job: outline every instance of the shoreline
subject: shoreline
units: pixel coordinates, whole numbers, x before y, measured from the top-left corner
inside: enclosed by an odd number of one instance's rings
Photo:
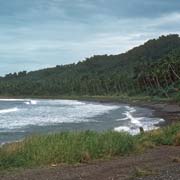
[[[158,123],[159,127],[163,127],[169,125],[173,123],[180,122],[180,103],[170,100],[165,99],[161,100],[153,100],[149,98],[151,97],[140,97],[142,98],[126,97],[112,96],[41,96],[43,97],[37,96],[0,96],[0,100],[3,99],[30,99],[34,100],[36,99],[59,100],[73,100],[89,102],[105,103],[118,104],[123,104],[131,106],[135,106],[139,107],[146,108],[153,110],[153,117],[158,117],[164,119],[165,121],[159,124]]]
[[[153,117],[156,117],[164,119],[164,122],[160,122],[159,124],[156,125],[160,128],[163,127],[170,125],[174,123],[180,122],[180,106],[178,103],[172,102],[165,102],[149,101],[133,100],[124,100],[102,99],[93,99],[95,98],[89,99],[84,99],[80,101],[93,102],[105,103],[120,104],[124,104],[130,106],[134,106],[143,108],[147,108],[153,110]]]

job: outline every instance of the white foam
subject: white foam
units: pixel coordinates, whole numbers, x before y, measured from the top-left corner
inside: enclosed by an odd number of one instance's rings
[[[41,126],[54,125],[62,123],[72,123],[89,122],[93,122],[96,120],[93,117],[102,115],[108,113],[113,110],[121,108],[124,112],[123,117],[113,121],[119,121],[119,126],[114,128],[115,131],[124,131],[132,133],[130,134],[135,134],[139,133],[139,127],[143,127],[145,131],[157,128],[155,125],[165,120],[156,118],[136,117],[135,118],[134,113],[136,110],[134,107],[115,105],[110,104],[90,103],[71,100],[41,100],[23,99],[24,103],[28,105],[23,107],[21,104],[15,108],[8,109],[4,109],[0,110],[0,121],[1,127],[0,125],[1,130],[16,130],[16,129],[20,130],[27,127],[31,125],[36,126]],[[15,112],[18,111],[20,112],[13,114],[9,112]],[[122,125],[120,121],[124,121]]]
[[[31,100],[30,102],[32,105],[36,105],[37,103],[37,101],[36,100]]]
[[[1,128],[9,129],[13,129],[22,128],[30,125],[41,126],[51,125],[55,124],[64,123],[76,123],[93,121],[94,123],[93,117],[107,113],[112,110],[117,109],[120,107],[116,105],[106,105],[95,103],[89,103],[74,101],[62,100],[64,101],[58,100],[38,100],[38,104],[37,106],[33,106],[29,108],[25,108],[17,114],[15,118],[13,118],[9,115],[7,118],[3,117],[0,120],[1,124]],[[68,107],[65,105],[71,105]],[[25,103],[26,103],[30,101],[26,101]],[[64,102],[65,106],[63,106]]]
[[[135,117],[134,118],[133,113],[137,111],[136,110],[135,108],[127,106],[124,107],[128,110],[122,115],[125,115],[125,118],[117,119],[116,121],[130,120],[130,122],[128,122],[128,126],[122,126],[116,127],[115,126],[114,131],[121,132],[123,131],[128,132],[133,135],[140,133],[140,127],[143,127],[144,131],[148,131],[159,128],[156,125],[165,120],[163,119],[156,118],[140,117]]]
[[[128,111],[129,112],[134,113],[132,112],[136,112],[136,109],[134,107],[126,106],[125,107]]]
[[[62,104],[69,104],[73,105],[71,104],[76,105],[83,105],[87,103],[78,101],[71,100],[60,100]]]
[[[0,103],[1,101],[10,102],[23,102],[28,105],[30,104],[34,105],[37,104],[37,100],[25,99],[0,99]]]
[[[12,112],[15,112],[19,110],[19,109],[15,107],[16,108],[4,109],[0,110],[0,114],[4,114]]]
[[[127,117],[124,118],[116,119],[116,121],[124,121],[130,119]]]
[[[30,102],[24,102],[25,104],[30,105]]]
[[[164,121],[164,119],[152,118],[140,117],[142,118],[138,118],[141,119],[141,123],[140,125],[142,126],[137,125],[137,123],[133,124],[129,124],[129,126],[122,126],[116,127],[115,126],[114,131],[120,132],[124,131],[129,133],[133,135],[135,135],[139,133],[140,133],[140,127],[143,127],[144,131],[148,131],[160,128],[157,126],[159,123]]]
[[[142,123],[139,121],[143,119],[143,117],[133,117],[132,113],[136,112],[136,109],[133,107],[126,106],[124,107],[128,110],[124,113],[122,114],[126,116],[125,117],[120,119],[115,120],[117,121],[121,121],[130,120],[131,123],[136,125],[137,126],[142,126]]]
[[[0,101],[24,101],[24,99],[0,99]]]
[[[119,132],[126,132],[132,135],[135,135],[139,133],[139,131],[140,133],[139,128],[133,128],[125,126],[118,126],[120,127],[116,127],[115,126],[114,131]]]
[[[131,123],[136,125],[137,126],[142,126],[142,123],[139,121],[143,119],[143,117],[137,118],[138,117],[133,117],[131,113],[129,112],[125,112],[127,113],[124,113],[129,120],[130,118]]]
[[[39,102],[36,100],[29,100],[23,103],[27,104],[25,105],[35,105]]]
[[[121,126],[119,127],[115,127],[114,130],[120,132],[124,131],[125,132],[130,132],[130,127],[125,126]]]

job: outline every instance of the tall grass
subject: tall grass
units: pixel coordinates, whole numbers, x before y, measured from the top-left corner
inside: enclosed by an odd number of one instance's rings
[[[140,148],[148,148],[147,144],[160,145],[176,145],[180,144],[180,124],[176,124],[165,128],[153,131],[139,135],[135,136],[125,133],[112,132],[112,131],[100,133],[90,131],[82,132],[65,132],[57,134],[34,136],[28,138],[21,142],[16,143],[8,144],[0,148],[0,169],[5,169],[23,167],[31,167],[48,165],[64,163],[70,164],[86,162],[92,160],[99,159],[103,159],[130,154],[136,151]]]
[[[95,132],[85,131],[87,132],[65,132],[58,134],[47,135],[39,136],[33,136],[24,140],[23,142],[15,143],[4,146],[0,151],[0,167],[3,168],[15,167],[34,166],[47,165],[51,164],[64,163],[78,163],[87,161],[95,159],[100,159],[114,156],[127,154],[131,152],[135,149],[134,137],[126,133],[110,132],[99,133]]]

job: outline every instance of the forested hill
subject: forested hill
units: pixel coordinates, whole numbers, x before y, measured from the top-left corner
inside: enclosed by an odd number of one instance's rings
[[[56,67],[30,72],[23,71],[18,73],[10,74],[0,78],[0,95],[10,95],[17,96],[21,95],[28,96],[46,96],[69,95],[118,95],[125,94],[130,96],[139,94],[156,96],[173,97],[180,97],[180,37],[177,35],[169,35],[167,36],[162,36],[157,39],[150,40],[144,44],[129,51],[123,54],[107,56],[109,55],[94,56],[76,64],[63,65],[57,65]]]

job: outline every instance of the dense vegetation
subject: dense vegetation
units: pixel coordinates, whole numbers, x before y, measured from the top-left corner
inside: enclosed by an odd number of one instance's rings
[[[85,132],[65,132],[58,134],[47,135],[37,136],[30,137],[21,142],[9,144],[7,144],[0,148],[0,170],[5,169],[22,167],[26,167],[58,164],[61,163],[69,163],[71,164],[85,162],[95,159],[104,159],[109,158],[120,155],[124,155],[135,152],[140,152],[148,148],[151,148],[160,145],[180,145],[180,124],[176,124],[157,130],[152,131],[134,136],[126,133],[110,132],[112,131],[101,133],[93,132],[89,131]]]
[[[26,71],[12,74],[8,74],[4,77],[0,77],[0,95],[13,96],[60,96],[67,95],[74,96],[87,95],[91,96],[96,95],[126,95],[130,96],[141,95],[146,95],[155,96],[180,98],[179,87],[180,89],[180,37],[177,35],[170,35],[166,36],[162,36],[156,40],[154,39],[147,42],[143,45],[135,48],[123,54],[117,55],[109,55],[95,56],[87,59],[76,64],[62,65],[58,65],[55,67],[27,73]]]

